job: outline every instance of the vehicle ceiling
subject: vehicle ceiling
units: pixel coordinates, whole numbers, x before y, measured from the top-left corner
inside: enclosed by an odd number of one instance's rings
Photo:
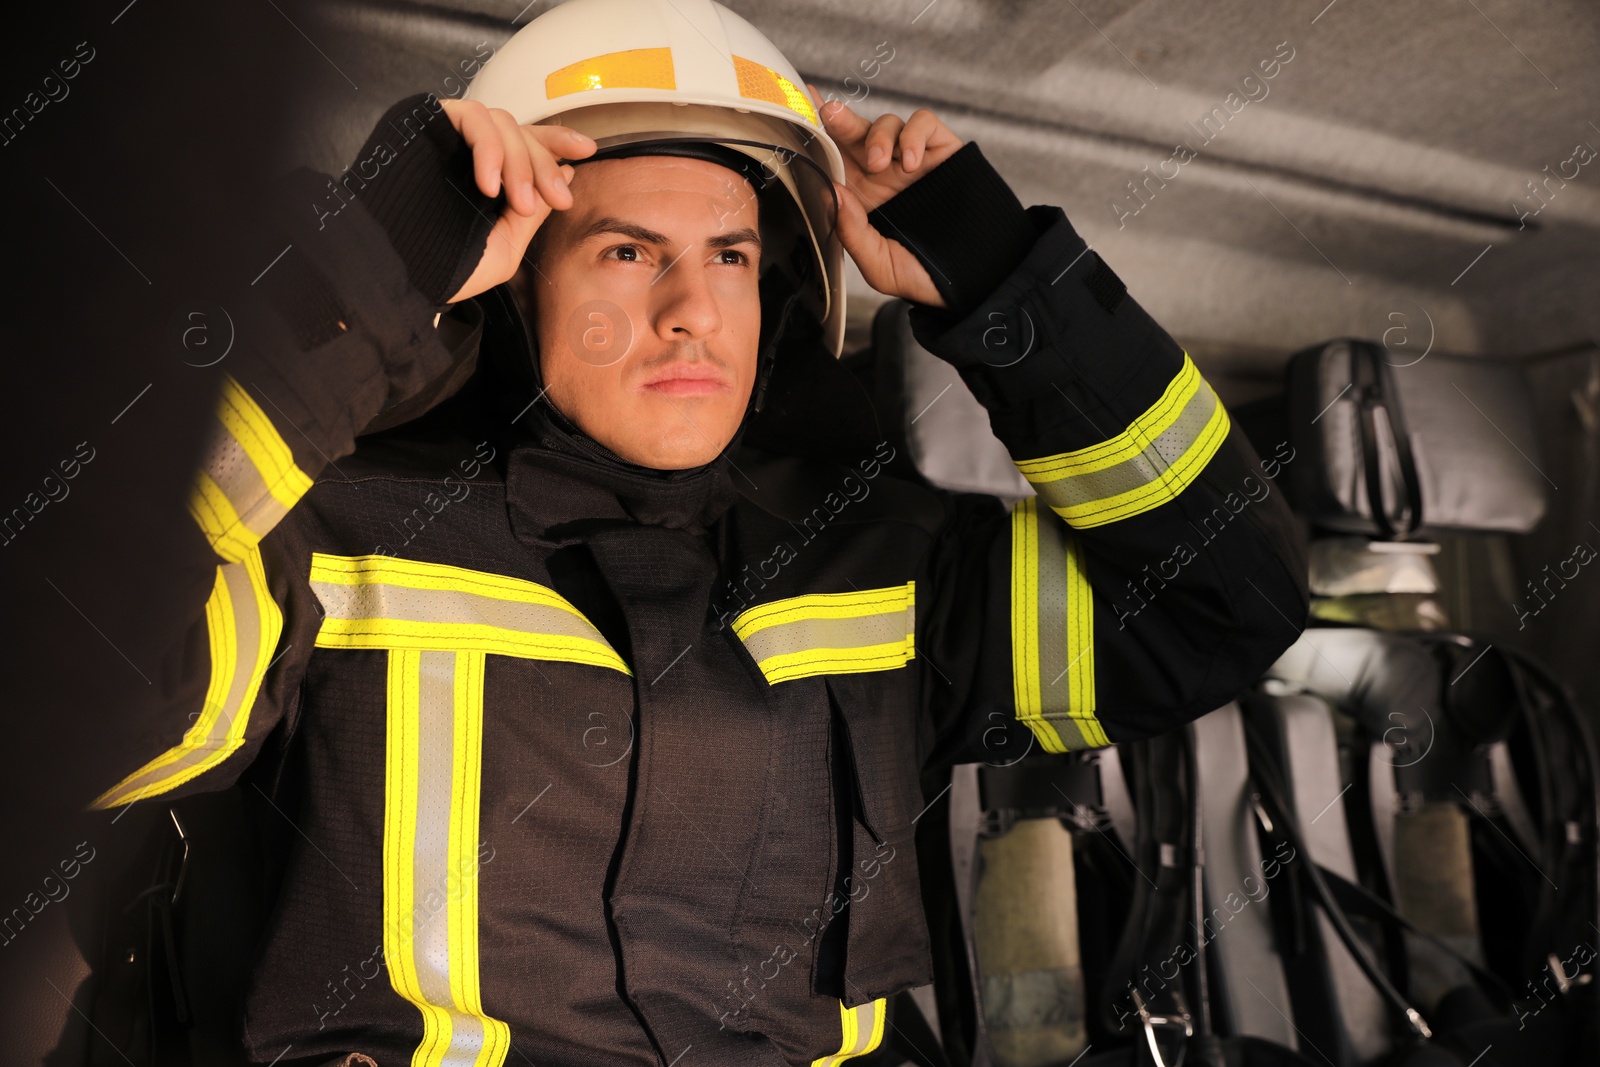
[[[1402,5],[1370,0],[1257,3],[1160,0],[727,0],[776,42],[809,80],[870,116],[931,107],[965,139],[976,140],[1025,203],[1058,203],[1138,298],[1214,372],[1251,375],[1275,367],[1296,348],[1335,336],[1389,334],[1390,340],[1458,352],[1522,355],[1568,348],[1600,338],[1600,158],[1582,166],[1574,147],[1600,144],[1600,16],[1578,0],[1420,0]],[[303,147],[310,163],[337,174],[382,109],[404,94],[436,86],[482,40],[494,45],[551,5],[456,0],[440,4],[345,2],[327,5],[326,65],[308,50],[307,70],[333,108],[334,120]],[[857,331],[880,298],[854,276],[851,294]],[[1257,65],[1291,55],[1268,80]],[[1196,153],[1169,163],[1180,140]]]

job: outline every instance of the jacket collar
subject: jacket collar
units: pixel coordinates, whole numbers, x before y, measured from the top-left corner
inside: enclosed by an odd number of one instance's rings
[[[519,538],[562,543],[579,540],[597,524],[630,523],[699,532],[708,528],[730,507],[737,495],[729,471],[729,456],[736,443],[707,465],[683,471],[661,471],[629,463],[577,429],[545,400],[539,400],[518,422],[524,435],[506,458],[507,506],[512,527]]]

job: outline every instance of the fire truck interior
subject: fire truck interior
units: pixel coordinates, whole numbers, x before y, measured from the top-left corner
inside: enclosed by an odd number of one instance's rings
[[[917,847],[938,978],[897,998],[892,1033],[862,1063],[932,1067],[1214,1063],[1322,1065],[1600,1063],[1597,709],[1600,705],[1600,497],[1600,15],[1581,3],[1177,0],[725,0],[769,35],[817,88],[867,116],[929,108],[981,149],[1026,204],[1055,204],[1201,368],[1262,457],[1262,476],[1240,508],[1281,492],[1303,523],[1314,597],[1310,627],[1240,700],[1153,741],[1061,756],[1021,750],[927,774]],[[482,60],[545,6],[474,0],[330,0],[301,36],[282,28],[327,110],[295,134],[300,161],[337,175],[387,105],[417,90],[455,96]],[[955,372],[916,344],[903,303],[878,296],[851,267],[845,360],[918,477],[943,488],[1014,501],[1031,493]],[[97,1034],[83,924],[60,907],[40,918],[60,944],[49,982],[0,1008],[7,1062],[58,1065],[121,1063]],[[189,877],[188,895],[228,892],[230,875],[206,857],[204,818],[175,830],[160,810],[148,830]],[[157,928],[174,961],[235,936],[185,917],[182,897]],[[175,965],[172,990],[200,1030],[234,987]],[[181,1063],[224,1062],[198,1030]]]

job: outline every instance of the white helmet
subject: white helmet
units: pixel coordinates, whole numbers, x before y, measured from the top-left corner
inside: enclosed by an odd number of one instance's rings
[[[803,220],[803,275],[826,343],[837,357],[842,351],[845,319],[844,252],[834,231],[837,207],[831,181],[845,181],[841,153],[821,125],[798,71],[760,31],[716,0],[568,0],[523,27],[488,61],[473,81],[465,97],[509,112],[519,124],[559,124],[577,129],[597,141],[597,156],[618,146],[678,142],[718,143],[761,163],[761,175],[783,184]]]

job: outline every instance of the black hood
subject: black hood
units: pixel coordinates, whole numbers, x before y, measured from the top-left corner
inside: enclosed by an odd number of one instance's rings
[[[540,454],[540,464],[640,503],[635,515],[642,521],[672,500],[672,514],[703,510],[701,522],[710,522],[739,491],[750,495],[755,489],[737,458],[745,448],[850,466],[871,453],[881,437],[869,395],[824,345],[822,325],[795,296],[796,288],[788,273],[776,269],[763,274],[757,381],[744,417],[729,444],[709,464],[682,470],[661,470],[630,463],[588,435],[548,401],[540,372],[536,338],[509,283],[483,293],[457,312],[462,361],[421,395],[391,409],[366,428],[364,435],[447,434],[491,439],[502,456],[531,450]]]

